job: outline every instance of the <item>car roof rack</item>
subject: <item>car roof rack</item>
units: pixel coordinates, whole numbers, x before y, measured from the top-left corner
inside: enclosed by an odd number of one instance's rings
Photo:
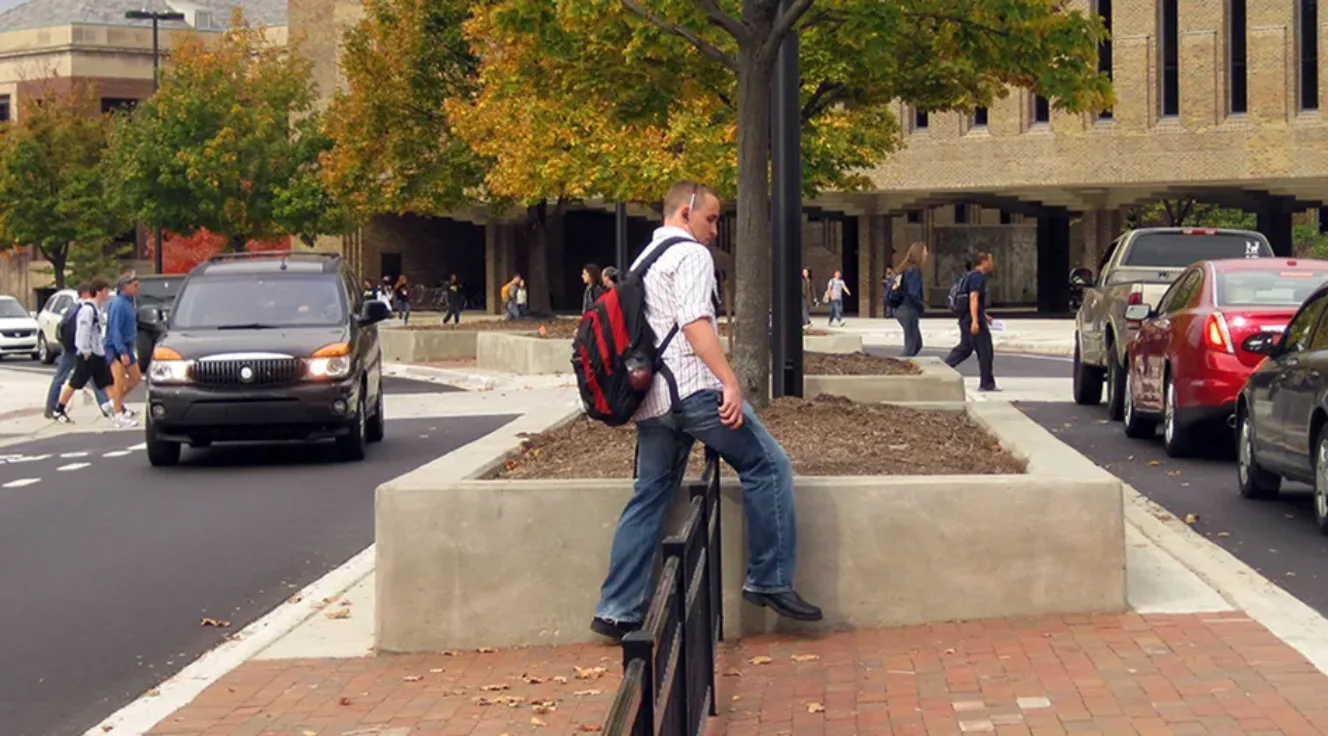
[[[219,253],[209,257],[207,263],[217,263],[229,261],[264,258],[281,258],[289,260],[303,259],[332,260],[338,260],[342,257],[340,253],[315,251],[276,250],[278,251],[252,251]]]

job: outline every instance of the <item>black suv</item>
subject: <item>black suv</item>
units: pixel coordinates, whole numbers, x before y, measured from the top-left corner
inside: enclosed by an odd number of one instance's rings
[[[184,282],[165,322],[166,331],[155,347],[148,380],[146,416],[146,450],[153,466],[170,466],[179,462],[182,444],[203,448],[214,442],[335,439],[340,455],[347,460],[363,460],[366,443],[380,441],[384,434],[381,354],[376,324],[390,317],[390,309],[380,301],[363,299],[357,280],[337,253],[279,252],[220,254],[194,268]],[[139,317],[162,322],[161,312],[148,306]]]
[[[138,293],[135,299],[136,311],[147,315],[147,319],[140,319],[136,341],[136,351],[140,368],[145,376],[150,372],[151,355],[156,343],[164,333],[164,321],[168,316],[171,307],[185,278],[183,274],[140,275]],[[160,312],[145,311],[156,307]]]

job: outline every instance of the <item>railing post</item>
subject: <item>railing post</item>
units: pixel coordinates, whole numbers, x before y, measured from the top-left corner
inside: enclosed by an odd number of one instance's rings
[[[633,736],[654,736],[655,710],[657,689],[655,679],[657,675],[654,667],[655,657],[653,636],[643,631],[634,631],[625,635],[621,641],[624,672],[633,661],[641,661],[643,665],[642,688],[643,694],[637,722],[633,729]]]

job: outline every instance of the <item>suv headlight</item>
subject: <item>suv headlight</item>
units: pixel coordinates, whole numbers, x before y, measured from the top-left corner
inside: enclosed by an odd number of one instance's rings
[[[316,350],[311,357],[306,360],[307,376],[312,380],[333,379],[341,379],[346,377],[351,373],[352,365],[349,345],[345,343],[333,343]]]
[[[160,384],[178,384],[190,382],[189,370],[193,361],[184,360],[179,353],[169,348],[159,346],[154,349],[149,371],[151,383]]]

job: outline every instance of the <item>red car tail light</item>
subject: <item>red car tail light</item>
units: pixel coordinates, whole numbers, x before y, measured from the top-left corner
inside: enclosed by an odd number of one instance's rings
[[[1127,300],[1127,305],[1135,305],[1143,303],[1142,297],[1142,293],[1137,291],[1129,294]]]
[[[1207,316],[1204,328],[1204,343],[1210,349],[1231,354],[1235,354],[1230,335],[1230,331],[1224,315],[1220,312],[1215,312]]]
[[[1218,230],[1209,228],[1182,228],[1182,235],[1216,235]]]

